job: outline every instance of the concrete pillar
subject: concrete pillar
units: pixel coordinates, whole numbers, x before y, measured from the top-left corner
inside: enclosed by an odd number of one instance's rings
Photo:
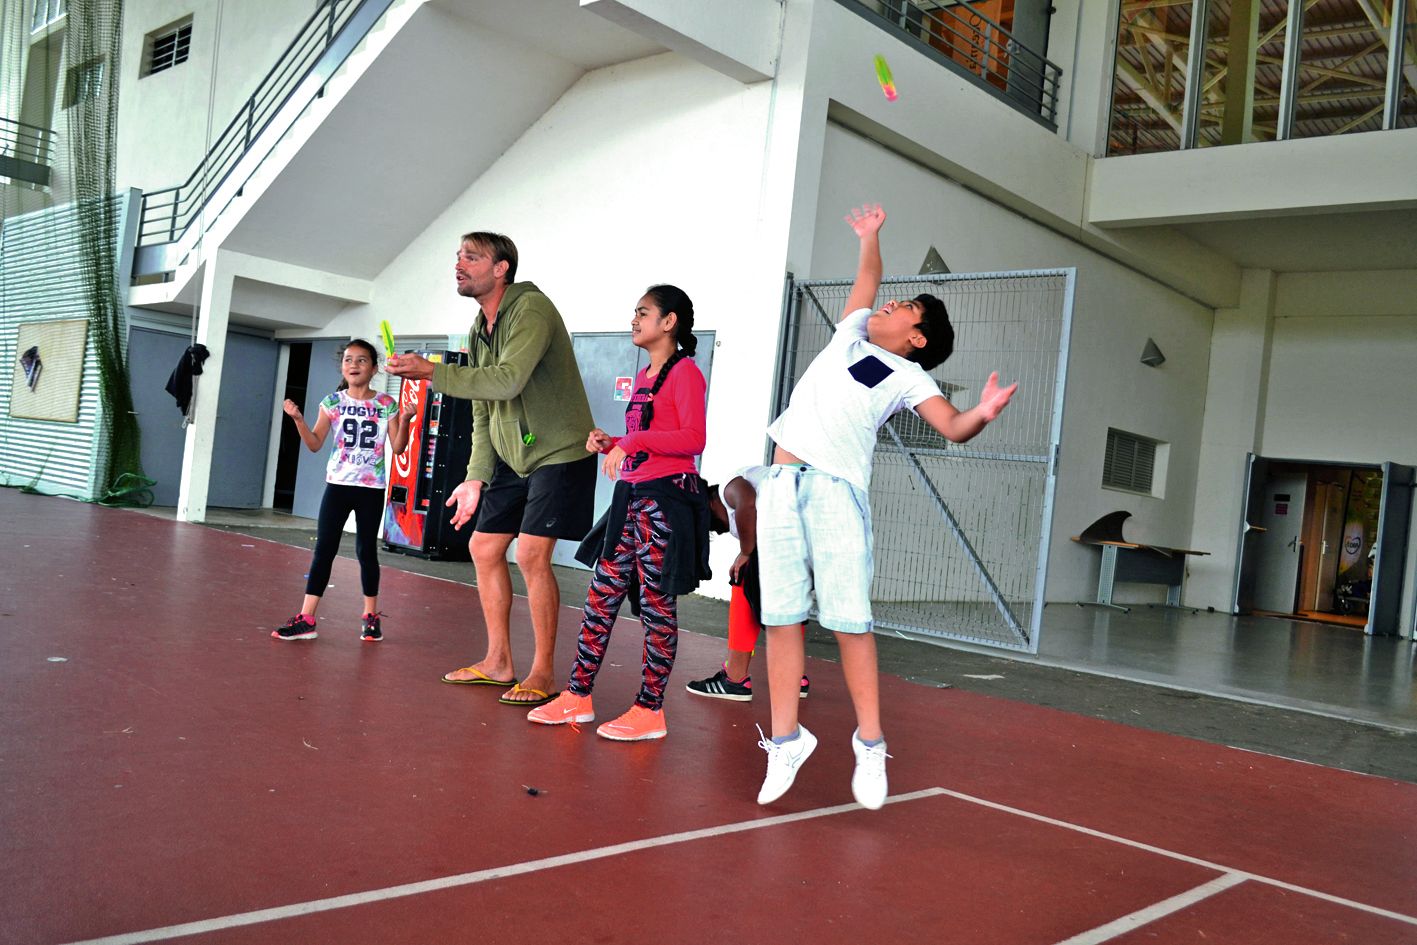
[[[1238,553],[1239,534],[1245,505],[1244,483],[1247,454],[1258,451],[1262,439],[1277,280],[1270,270],[1244,270],[1238,307],[1218,309],[1214,320],[1191,546],[1211,555],[1188,559],[1189,570],[1184,603],[1196,607],[1211,607],[1228,612],[1231,608]]]
[[[1058,119],[1060,134],[1072,144],[1094,156],[1103,156],[1108,132],[1116,49],[1120,0],[1101,2],[1083,2],[1079,0],[1055,0],[1049,27],[1049,58],[1063,69],[1063,74]]]
[[[1011,32],[1014,40],[1043,59],[1047,59],[1052,0],[1015,0]],[[1008,95],[1036,110],[1045,97],[1051,93],[1051,88],[1045,88],[1042,62],[1029,55],[1026,65],[1011,67],[1007,80]]]
[[[210,354],[203,367],[203,373],[195,379],[193,422],[187,426],[177,510],[177,520],[200,523],[206,520],[214,440],[234,277],[231,262],[219,251],[205,261],[200,308],[197,315],[196,342],[206,346]]]
[[[1229,27],[1225,103],[1221,129],[1221,145],[1236,144],[1253,140],[1254,86],[1260,6],[1259,0],[1232,0]]]

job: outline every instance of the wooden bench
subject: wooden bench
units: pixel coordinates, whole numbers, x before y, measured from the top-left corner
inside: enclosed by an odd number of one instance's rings
[[[1104,515],[1072,540],[1079,543],[1099,547],[1102,557],[1096,602],[1078,602],[1129,612],[1130,608],[1112,602],[1115,582],[1161,584],[1167,587],[1166,606],[1180,607],[1185,571],[1185,556],[1208,555],[1208,552],[1129,542],[1122,535],[1122,525],[1131,513],[1120,511]]]

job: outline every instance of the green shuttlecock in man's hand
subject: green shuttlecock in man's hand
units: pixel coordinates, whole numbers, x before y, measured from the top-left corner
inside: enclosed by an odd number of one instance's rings
[[[395,340],[390,326],[388,320],[381,320],[380,325],[380,331],[385,350],[386,359],[395,354]]]

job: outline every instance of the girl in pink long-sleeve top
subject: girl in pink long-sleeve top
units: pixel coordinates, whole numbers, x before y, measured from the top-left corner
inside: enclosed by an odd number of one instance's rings
[[[594,577],[587,596],[576,661],[567,690],[554,700],[529,712],[529,720],[547,725],[593,721],[591,693],[618,610],[631,586],[638,583],[640,615],[645,632],[643,680],[636,700],[627,712],[597,729],[602,737],[623,741],[662,738],[667,734],[663,710],[664,691],[677,649],[677,596],[692,590],[707,573],[707,541],[710,527],[707,488],[697,471],[696,458],[705,444],[706,382],[692,357],[696,349],[692,302],[682,290],[670,285],[652,286],[638,303],[632,320],[632,341],[649,355],[649,364],[637,374],[626,416],[626,435],[616,438],[597,428],[588,435],[587,450],[604,454],[602,469],[611,479],[618,479],[611,508],[583,549],[593,548]]]

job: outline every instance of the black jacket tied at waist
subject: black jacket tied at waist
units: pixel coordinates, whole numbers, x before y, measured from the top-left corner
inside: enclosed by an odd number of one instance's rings
[[[593,568],[600,558],[612,555],[623,530],[631,499],[643,497],[655,499],[669,524],[670,532],[664,564],[661,591],[674,595],[692,593],[702,581],[712,578],[709,562],[710,517],[707,490],[701,477],[695,474],[681,474],[632,484],[621,480],[616,482],[610,506],[581,543],[575,556],[579,562]],[[632,594],[631,603],[638,603]]]

